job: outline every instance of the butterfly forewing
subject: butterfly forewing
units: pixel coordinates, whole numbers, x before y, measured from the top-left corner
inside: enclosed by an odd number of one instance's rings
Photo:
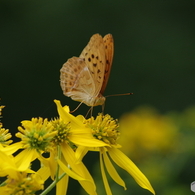
[[[113,58],[114,52],[114,47],[113,38],[111,34],[106,34],[108,35],[105,35],[103,39],[105,48],[105,56],[106,60],[105,65],[105,69],[104,78],[102,86],[100,93],[103,94],[107,85],[107,84],[109,77],[112,65]]]
[[[88,67],[94,80],[95,84],[95,94],[92,95],[97,96],[99,95],[103,83],[104,77],[105,68],[106,60],[105,52],[105,48],[102,36],[98,34],[94,34],[91,38],[89,42],[85,48],[84,48],[79,57],[85,59],[86,64]]]

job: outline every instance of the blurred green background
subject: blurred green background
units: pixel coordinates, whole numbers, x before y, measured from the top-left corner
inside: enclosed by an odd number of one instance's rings
[[[115,51],[112,71],[105,95],[133,92],[132,96],[107,97],[105,112],[116,118],[123,118],[124,114],[135,110],[142,105],[154,108],[158,114],[154,114],[154,118],[160,115],[170,115],[167,113],[177,113],[180,117],[170,116],[177,130],[176,137],[181,134],[186,137],[185,142],[179,138],[178,144],[184,146],[188,141],[189,134],[186,130],[187,122],[180,123],[182,116],[186,118],[185,111],[194,105],[195,95],[194,87],[195,79],[195,0],[178,0],[160,1],[152,0],[147,1],[139,0],[100,0],[96,1],[90,0],[49,0],[45,1],[7,0],[0,0],[0,90],[1,104],[7,105],[3,112],[3,123],[5,128],[9,128],[14,134],[21,120],[39,116],[49,118],[57,116],[56,108],[52,100],[57,99],[62,101],[63,105],[68,104],[72,110],[79,104],[63,95],[59,82],[59,71],[63,63],[72,56],[78,56],[93,34],[98,33],[102,35],[110,33],[114,36]],[[148,163],[144,166],[145,158],[140,162],[138,157],[131,153],[127,154],[134,162],[142,167],[159,195],[176,194],[186,194],[186,190],[190,192],[190,184],[195,178],[195,154],[186,147],[181,157],[170,163],[170,155],[161,154],[159,150],[157,156],[149,151],[145,155]],[[162,170],[161,164],[157,165],[161,158],[170,170],[174,171],[174,163],[183,160],[187,163],[183,163],[179,170],[185,170],[182,176],[171,177],[171,171],[163,180],[150,174],[154,163],[155,170]],[[127,185],[129,189],[124,193],[131,194],[150,194],[138,186]],[[69,194],[79,194],[80,189],[76,182],[71,181]],[[96,165],[88,162],[94,159],[93,155],[84,160],[89,164],[89,168],[93,173]],[[184,186],[185,192],[181,190],[175,192],[165,191],[174,183],[175,189]],[[87,106],[83,105],[75,114],[85,114],[88,110]],[[194,128],[192,124],[190,136],[194,138]],[[194,143],[192,147],[195,151],[195,142],[190,139],[190,143]],[[101,111],[101,107],[96,107],[95,112]],[[188,171],[194,176],[189,179]],[[146,112],[150,113],[150,109]]]

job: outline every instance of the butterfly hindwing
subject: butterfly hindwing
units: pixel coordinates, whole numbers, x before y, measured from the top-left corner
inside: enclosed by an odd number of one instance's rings
[[[88,95],[95,93],[95,85],[93,79],[87,66],[84,60],[80,58],[76,57],[73,57],[69,59],[68,60],[62,67],[60,71],[61,72],[60,79],[61,87],[65,95],[72,98],[73,100],[78,101],[82,101],[84,102]]]

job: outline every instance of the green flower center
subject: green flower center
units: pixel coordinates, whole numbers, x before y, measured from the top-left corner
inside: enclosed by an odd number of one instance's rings
[[[70,123],[66,124],[62,121],[61,121],[58,119],[54,120],[53,119],[52,123],[55,131],[57,131],[57,133],[54,137],[52,141],[55,143],[53,144],[60,145],[58,144],[65,142],[63,141],[68,141],[68,136],[70,132],[70,124],[68,124]]]
[[[56,133],[56,131],[52,131],[53,129],[52,123],[50,122],[46,119],[43,120],[42,118],[32,118],[32,120],[30,121],[23,121],[22,123],[22,127],[18,127],[18,130],[21,131],[17,133],[16,136],[22,139],[23,144],[24,148],[35,149],[40,152],[44,151],[45,152],[52,150],[52,145],[51,141],[55,135]]]

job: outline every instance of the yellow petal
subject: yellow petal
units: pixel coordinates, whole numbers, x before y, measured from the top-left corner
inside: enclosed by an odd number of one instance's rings
[[[101,151],[100,154],[100,165],[103,181],[106,192],[106,195],[112,195],[112,193],[107,179],[104,168],[102,156]]]
[[[78,162],[82,161],[83,157],[85,156],[88,151],[88,149],[86,147],[80,146],[76,149],[75,156],[78,161]]]
[[[78,160],[75,156],[75,155],[74,151],[70,148],[70,146],[66,144],[62,144],[61,151],[62,149],[63,156],[68,164],[69,166],[70,164],[71,169],[84,179],[85,180],[78,180],[77,178],[78,181],[87,193],[91,195],[96,195],[96,187],[94,182],[93,179],[85,166],[82,162],[78,162]]]
[[[17,176],[17,168],[15,164],[14,158],[13,156],[9,156],[3,152],[1,150],[0,153],[0,175],[1,177],[5,177],[5,176],[9,175],[13,178],[17,178],[18,174]]]
[[[38,173],[41,177],[43,181],[45,181],[49,178],[50,174],[50,172],[49,167],[43,166],[37,171],[37,175]]]
[[[147,189],[154,194],[155,194],[155,192],[147,178],[145,176],[131,160],[123,153],[119,150],[114,148],[108,148],[108,150],[109,154],[115,163],[119,166],[125,170],[130,174],[132,175],[132,176],[135,180],[142,188]]]
[[[85,120],[86,120],[83,115],[78,115],[75,117],[79,120],[80,120],[83,124]]]
[[[71,126],[74,128],[79,128],[84,127],[83,123],[75,117],[67,112],[66,113],[67,109],[64,109],[61,104],[59,100],[54,100],[55,104],[56,102],[58,112],[61,119],[66,123],[67,123],[71,122]]]
[[[34,150],[30,150],[26,149],[21,152],[15,157],[16,163],[18,167],[18,169],[22,171],[23,170],[25,170],[29,168],[31,162],[35,160],[38,156],[37,152]]]
[[[69,169],[61,160],[57,159],[57,161],[62,170],[71,177],[76,180],[85,180],[85,179],[81,177],[77,174]]]
[[[75,131],[74,134],[73,134],[69,136],[69,140],[79,146],[94,147],[102,147],[107,146],[109,147],[106,143],[100,140],[98,140],[92,137],[92,136],[90,133],[89,135],[81,133],[82,134],[75,134]],[[81,131],[82,133],[82,128]]]
[[[124,182],[118,174],[116,170],[112,164],[109,158],[108,157],[106,152],[104,150],[103,155],[103,156],[106,168],[109,174],[115,182],[124,187],[125,191],[126,189],[126,187]]]
[[[22,143],[20,142],[16,143],[10,145],[6,147],[2,147],[0,150],[6,152],[7,155],[13,154],[14,153],[18,150],[22,148]]]
[[[66,175],[57,183],[56,188],[56,195],[66,195],[68,186],[69,177],[70,176]],[[61,172],[58,174],[61,175]]]
[[[64,106],[63,108],[68,114],[70,111],[69,106]]]
[[[67,174],[62,178],[60,179],[62,180],[58,181],[58,183],[56,185],[56,195],[66,195],[68,187],[69,177]],[[62,176],[60,175],[64,174],[64,172],[59,166],[59,174],[57,175]]]
[[[54,181],[54,178],[56,173],[57,165],[56,161],[56,157],[55,153],[51,152],[50,155],[50,157],[46,158],[41,155],[37,158],[41,161],[40,162],[45,166],[43,167],[47,167],[48,169],[49,174]]]

